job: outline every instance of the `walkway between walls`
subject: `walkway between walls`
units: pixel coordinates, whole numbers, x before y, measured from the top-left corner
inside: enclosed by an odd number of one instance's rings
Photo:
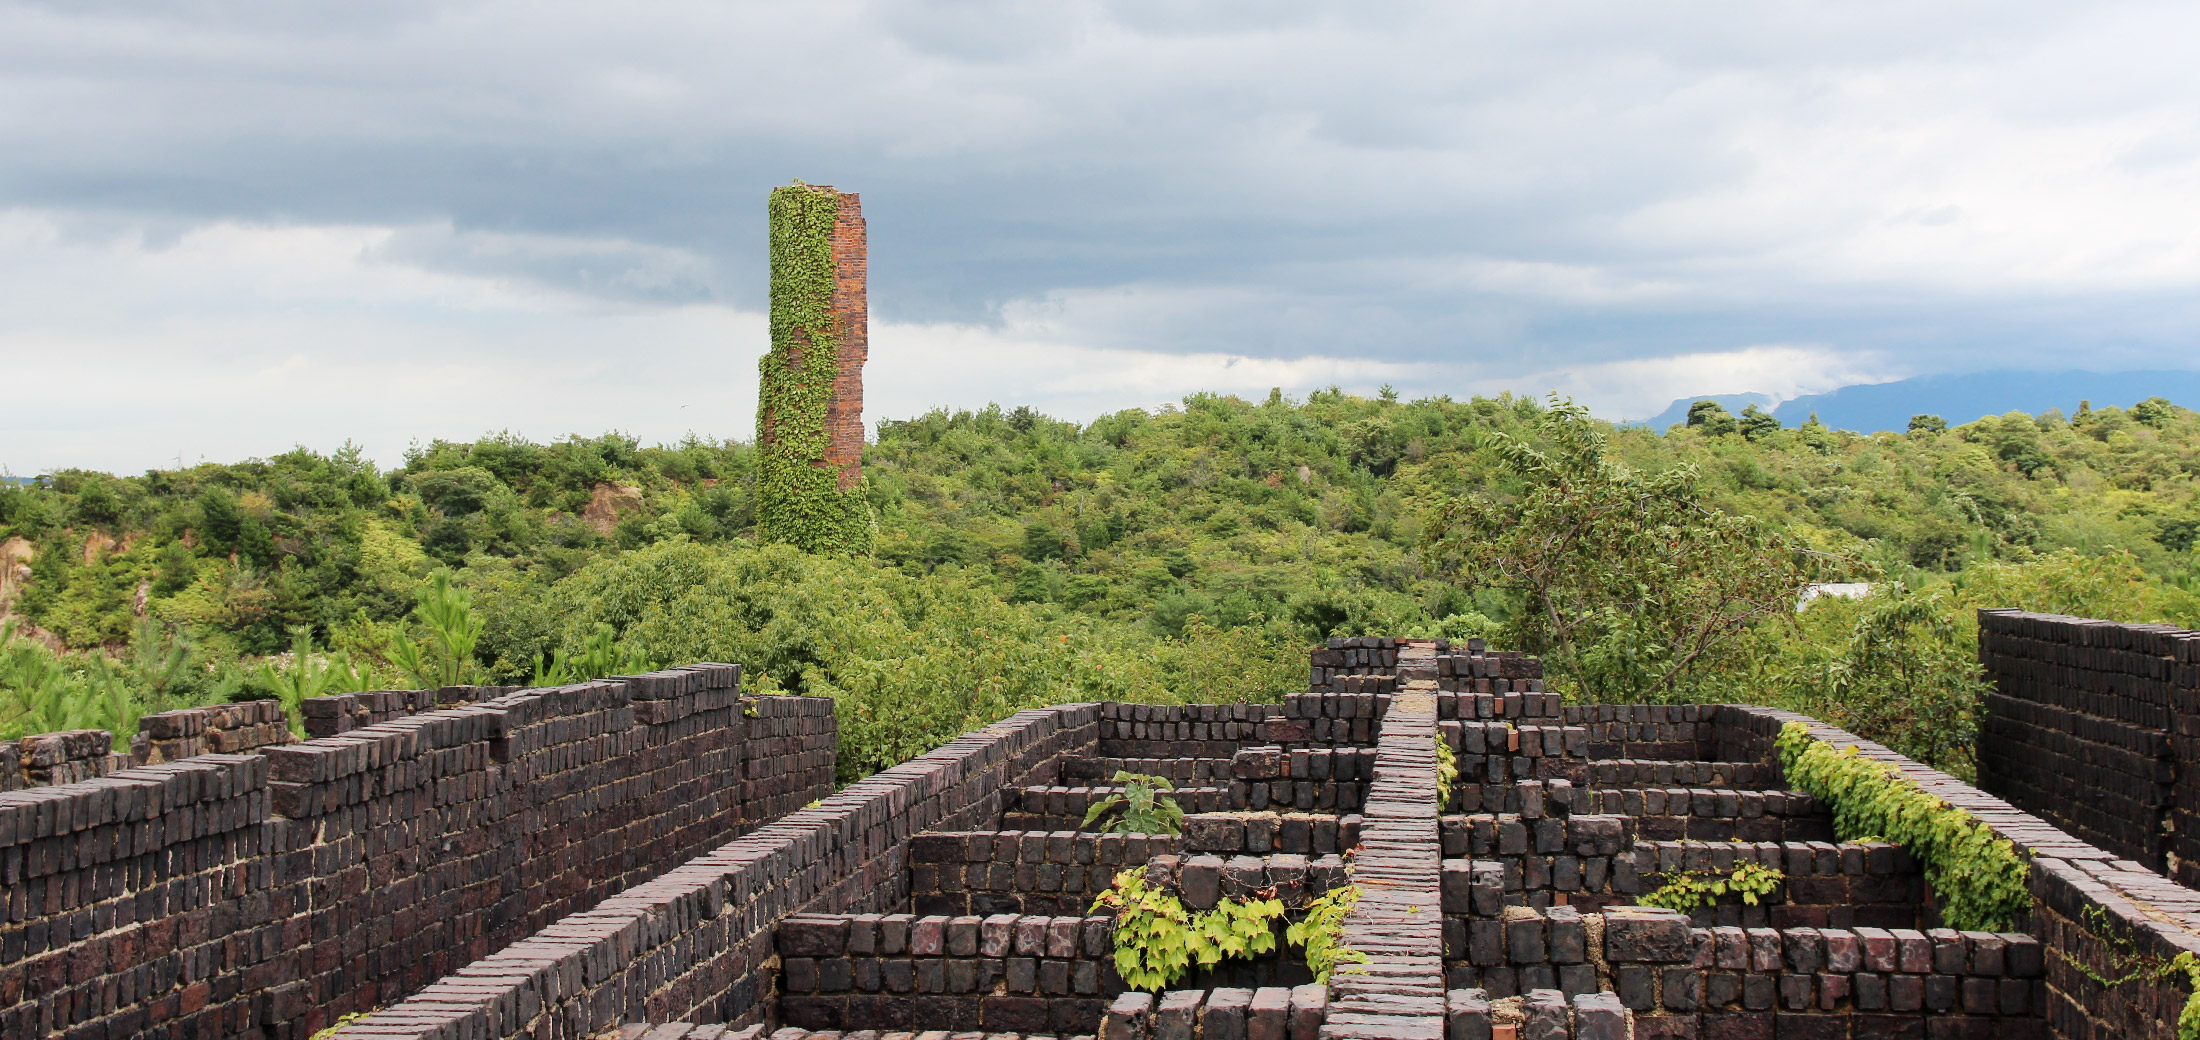
[[[1345,945],[1368,956],[1365,964],[1340,964],[1331,977],[1329,1013],[1319,1033],[1323,1040],[1376,1037],[1386,1040],[1441,1040],[1444,1034],[1445,1004],[1436,751],[1436,668],[1433,644],[1408,645],[1399,648],[1398,691],[1392,695],[1379,732],[1374,776],[1362,814],[1362,847],[1355,860],[1354,880],[1364,892],[1343,926]]]

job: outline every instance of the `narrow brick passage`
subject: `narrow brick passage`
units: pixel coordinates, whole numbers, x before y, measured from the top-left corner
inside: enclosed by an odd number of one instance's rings
[[[1374,779],[1368,789],[1354,878],[1364,894],[1344,923],[1344,944],[1368,956],[1367,964],[1341,965],[1331,976],[1329,1014],[1319,1033],[1324,1039],[1439,1040],[1444,1035],[1445,1004],[1436,752],[1436,670],[1433,644],[1405,645],[1399,649],[1398,690],[1392,697],[1378,735]]]

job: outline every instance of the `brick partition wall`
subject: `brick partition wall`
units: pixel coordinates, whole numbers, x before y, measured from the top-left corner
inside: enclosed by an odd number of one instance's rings
[[[129,752],[113,752],[114,735],[104,730],[90,729],[37,734],[0,744],[0,792],[85,781],[136,766],[165,763],[202,754],[242,752],[294,740],[279,702],[267,700],[213,705],[142,715]]]
[[[1864,756],[1891,765],[1917,785],[1986,823],[2030,860],[2033,903],[2026,933],[2039,939],[2044,949],[2046,1025],[2054,1036],[2072,1040],[2171,1040],[2188,990],[2177,978],[2143,973],[2106,988],[2096,978],[2120,979],[2149,957],[2165,962],[2186,951],[2200,952],[2200,895],[2119,855],[2084,842],[1994,796],[1845,731],[1790,712],[1760,707],[1727,705],[1716,709],[1714,727],[1723,759],[1777,764],[1774,740],[1786,722],[1804,722],[1816,738],[1842,748],[1856,746]]]
[[[736,666],[701,665],[643,676],[507,694],[476,704],[396,718],[324,739],[138,766],[86,781],[0,794],[0,875],[9,905],[0,929],[0,1036],[143,1037],[239,1036],[304,1037],[344,1012],[378,1005],[761,823],[767,812],[830,792],[835,734],[828,700],[805,698],[741,699]]]
[[[2200,882],[2200,774],[2194,766],[2200,735],[2200,712],[2200,634],[2165,625],[2139,625],[2015,611],[1982,610],[1979,614],[1979,658],[1994,686],[1987,698],[1978,740],[1979,785],[2082,839],[2191,884]]]
[[[773,1009],[779,980],[773,938],[779,922],[792,914],[858,914],[886,910],[907,898],[908,839],[924,829],[967,830],[998,815],[1002,789],[1055,773],[1064,752],[1090,749],[1098,735],[1100,704],[1076,704],[1025,711],[849,786],[819,802],[549,927],[339,1032],[347,1040],[406,1036],[443,1038],[584,1037],[629,1021],[758,1023]]]

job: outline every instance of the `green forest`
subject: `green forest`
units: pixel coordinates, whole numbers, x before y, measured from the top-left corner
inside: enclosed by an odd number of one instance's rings
[[[141,713],[229,699],[470,683],[545,684],[698,660],[743,662],[753,689],[840,699],[843,778],[858,777],[1016,708],[1076,699],[1267,700],[1305,686],[1305,648],[1328,635],[1476,636],[1547,657],[1554,687],[1581,701],[1749,701],[1795,707],[1966,774],[1979,696],[1974,609],[1991,605],[2199,625],[2200,415],[2166,401],[1982,418],[1959,426],[1921,415],[1906,433],[1865,436],[1702,403],[1669,431],[1607,424],[1564,402],[1509,397],[1402,401],[1387,389],[1375,398],[1323,390],[1303,399],[1196,395],[1157,411],[1126,410],[1080,425],[1021,408],[947,412],[878,424],[864,484],[876,525],[869,555],[822,556],[755,540],[756,455],[749,443],[700,440],[646,447],[618,433],[541,444],[508,435],[419,446],[386,472],[350,448],[124,476],[68,469],[0,488],[0,735],[97,726],[127,736]],[[1871,595],[1795,603],[1810,582],[1872,582]]]

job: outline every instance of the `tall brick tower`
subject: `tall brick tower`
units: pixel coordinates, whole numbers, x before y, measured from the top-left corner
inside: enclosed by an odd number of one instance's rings
[[[800,183],[774,190],[770,197],[771,349],[759,363],[757,530],[761,540],[787,542],[811,552],[868,552],[873,526],[863,476],[862,368],[867,357],[867,235],[857,194]]]

